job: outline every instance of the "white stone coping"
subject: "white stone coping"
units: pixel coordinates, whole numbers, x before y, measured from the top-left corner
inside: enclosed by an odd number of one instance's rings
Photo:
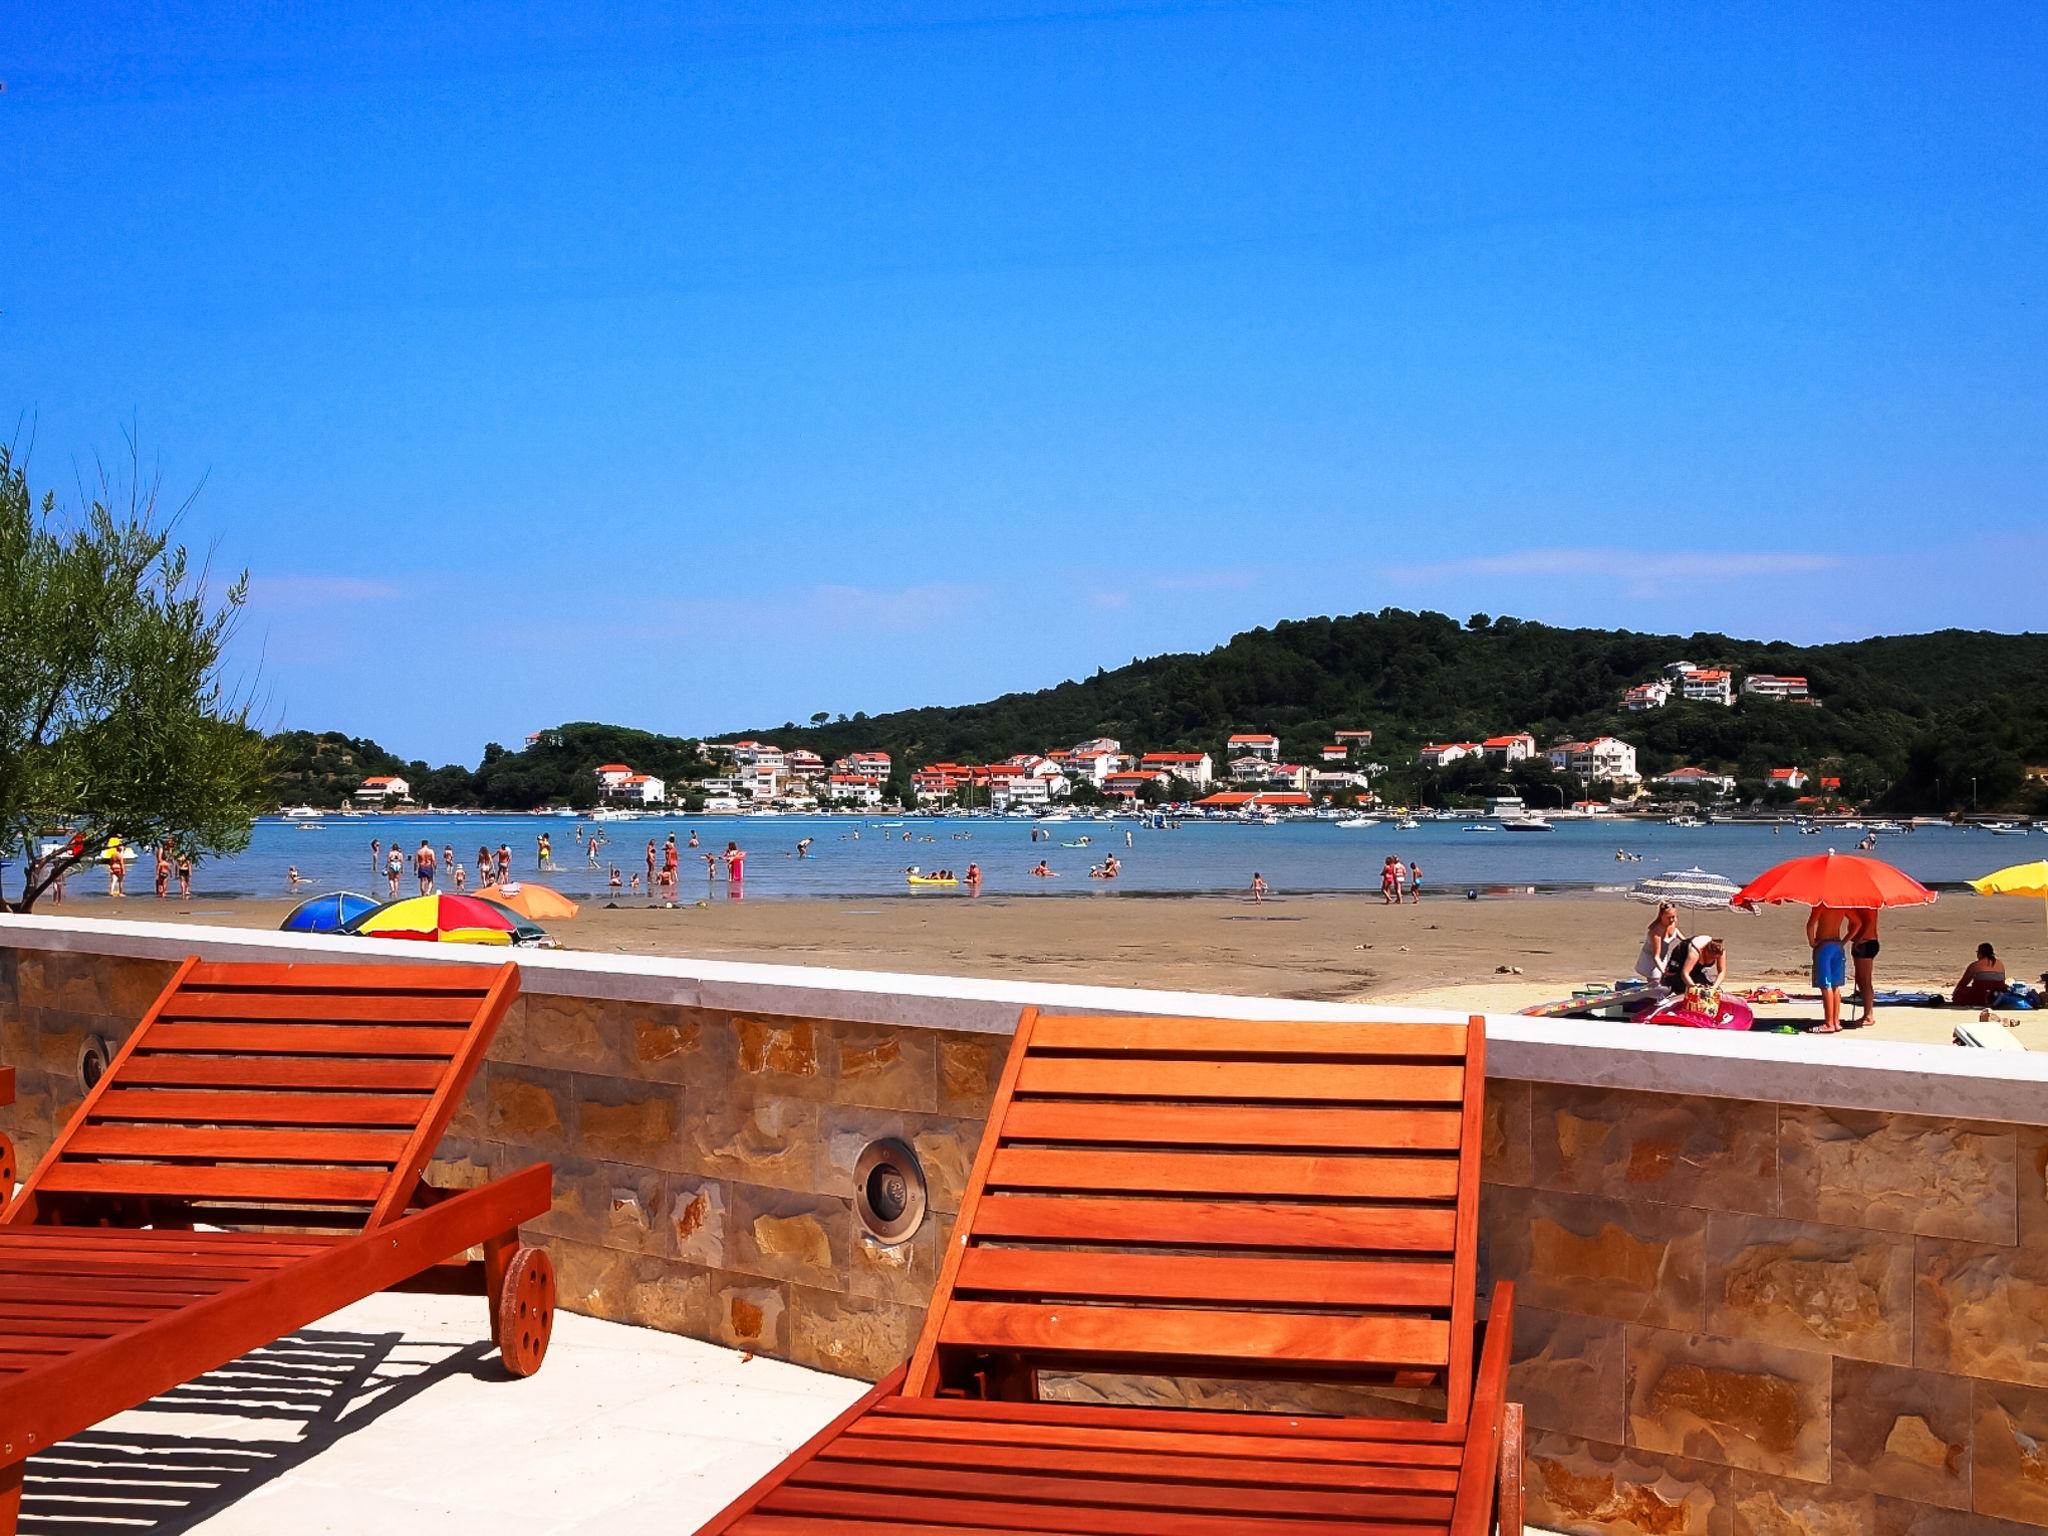
[[[0,914],[0,947],[171,960],[195,953],[218,960],[400,961],[492,965],[516,958],[526,990],[556,995],[976,1032],[1008,1033],[1025,1005],[1064,1012],[1137,1013],[1282,1020],[1439,1021],[1465,1017],[1441,1010],[1189,992],[571,951],[451,946],[198,925]],[[1647,1028],[1637,1025],[1494,1014],[1486,1017],[1490,1077],[2027,1124],[2048,1124],[2048,1055],[1825,1037]]]

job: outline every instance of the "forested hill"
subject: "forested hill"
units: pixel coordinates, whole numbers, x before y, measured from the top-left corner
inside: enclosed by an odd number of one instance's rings
[[[1374,729],[1374,758],[1404,766],[1422,742],[1529,730],[1542,742],[1558,735],[1618,734],[1641,748],[1646,773],[1693,761],[1759,775],[1767,768],[1840,759],[1851,787],[1930,807],[1935,799],[1968,806],[1970,778],[1984,807],[2019,797],[2026,767],[2048,763],[2048,635],[1950,631],[1814,646],[1745,640],[1710,632],[1684,636],[1576,629],[1476,614],[1462,624],[1437,613],[1383,612],[1292,621],[1246,632],[1210,652],[1159,656],[1058,686],[971,705],[915,709],[800,728],[767,726],[753,733],[826,755],[877,747],[905,760],[984,760],[1107,734],[1138,750],[1186,747],[1218,753],[1232,730],[1276,731],[1289,757],[1306,755],[1341,727]],[[1676,661],[1807,676],[1820,710],[1746,699],[1733,708],[1681,704],[1630,716],[1618,709],[1621,691]]]
[[[1846,794],[1897,810],[2047,808],[2048,787],[2026,773],[2048,762],[2048,635],[1950,631],[1803,647],[1704,633],[1682,636],[1563,628],[1477,614],[1462,624],[1440,614],[1385,612],[1291,621],[1245,633],[1206,653],[1159,656],[1049,688],[975,704],[767,724],[725,734],[812,749],[829,760],[855,750],[888,750],[900,774],[929,760],[986,761],[1109,735],[1134,752],[1190,747],[1222,757],[1232,731],[1275,731],[1289,759],[1309,762],[1337,728],[1374,730],[1371,759],[1388,766],[1377,786],[1398,797],[1429,788],[1413,761],[1422,742],[1528,731],[1544,744],[1561,735],[1615,734],[1635,744],[1646,776],[1687,763],[1733,772],[1750,786],[1779,765],[1840,774]],[[295,731],[279,738],[279,800],[337,804],[366,773],[403,772],[422,802],[515,809],[547,803],[590,803],[597,763],[620,760],[667,779],[673,794],[714,769],[686,739],[608,725],[574,722],[544,733],[520,752],[489,744],[476,769],[401,761],[372,742]],[[1805,675],[1821,709],[1745,698],[1732,708],[1679,702],[1637,715],[1620,711],[1620,693],[1681,658],[1704,666]]]

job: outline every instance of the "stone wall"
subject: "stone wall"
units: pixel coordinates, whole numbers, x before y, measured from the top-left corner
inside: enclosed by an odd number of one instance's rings
[[[2048,1127],[2048,1097],[2018,1077],[2033,1061],[1983,1060],[1979,1082],[1957,1065],[1977,1053],[1927,1051],[1919,1115],[1894,1108],[1915,1063],[1859,1042],[1742,1041],[1785,1101],[1763,1102],[1705,1055],[1701,1040],[1639,1030],[1616,1045],[1538,1037],[1540,1021],[1499,1020],[1488,1093],[1484,1271],[1520,1282],[1514,1387],[1529,1411],[1532,1519],[1561,1531],[1692,1536],[2015,1536],[2048,1528]],[[587,956],[536,963],[444,1147],[437,1177],[462,1184],[541,1158],[556,1164],[555,1208],[529,1231],[553,1250],[571,1309],[676,1331],[869,1379],[896,1365],[914,1340],[998,1072],[1020,991],[991,984],[791,972],[699,985]],[[0,937],[0,1058],[19,1068],[20,1103],[0,1117],[32,1159],[80,1097],[76,1060],[89,1035],[117,1044],[173,969],[163,937],[122,955]],[[929,1179],[933,1214],[908,1244],[885,1248],[865,1238],[853,1208],[852,1163],[872,1139],[910,1143]],[[1263,1006],[1276,1015],[1329,1014],[1328,1005],[1038,990],[1054,1006],[1195,1012]],[[1958,1107],[2025,1103],[2034,1117],[1961,1118]]]
[[[1531,1520],[1567,1531],[1734,1536],[1999,1536],[2048,1527],[2048,1131],[2041,1127],[1497,1080],[1489,1084],[1484,1224],[1488,1272],[1518,1280],[1515,1387],[1530,1423]]]

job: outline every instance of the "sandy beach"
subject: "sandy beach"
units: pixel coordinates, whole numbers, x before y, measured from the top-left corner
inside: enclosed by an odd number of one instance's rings
[[[1387,909],[1376,900],[1340,896],[1279,898],[1257,906],[1242,898],[1156,898],[1107,894],[1078,897],[717,901],[669,908],[587,905],[579,918],[551,925],[566,949],[1075,982],[1511,1012],[1630,972],[1649,909],[1618,899],[1537,896],[1471,902],[1450,897]],[[1949,990],[1980,941],[1991,940],[2014,976],[2032,979],[2048,966],[2048,929],[2039,906],[2028,902],[1949,897],[1932,906],[1886,914],[1879,987]],[[1687,914],[1687,932],[1719,932],[1730,944],[1732,985],[1806,990],[1805,909],[1783,908],[1756,915]],[[120,917],[274,929],[293,903],[287,900],[196,900],[188,905],[143,897],[120,903]],[[1957,1011],[1885,1009],[1865,1037],[1948,1041]],[[2017,1039],[2048,1050],[2048,1014],[2022,1015]],[[87,917],[116,916],[115,904],[100,899],[43,910]],[[1817,1004],[1785,1010],[1795,1020],[1817,1015]]]

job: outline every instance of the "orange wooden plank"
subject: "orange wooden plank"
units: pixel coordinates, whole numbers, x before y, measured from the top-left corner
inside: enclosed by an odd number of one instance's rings
[[[281,1163],[370,1163],[388,1166],[405,1147],[405,1137],[400,1131],[349,1131],[285,1129],[221,1129],[158,1123],[140,1124],[98,1124],[81,1127],[72,1137],[71,1150],[78,1155],[245,1160]]]
[[[1034,1053],[1057,1050],[1103,1055],[1119,1052],[1147,1054],[1210,1054],[1237,1057],[1413,1057],[1462,1058],[1466,1047],[1462,1024],[1311,1021],[1256,1021],[1155,1017],[1045,1015],[1032,1041]]]
[[[1203,1194],[1220,1197],[1261,1195],[1436,1200],[1456,1197],[1459,1166],[1453,1158],[1314,1154],[1109,1150],[1006,1146],[998,1151],[987,1174],[990,1187]]]
[[[975,1229],[976,1236],[1104,1243],[1164,1243],[1190,1247],[1257,1248],[1310,1248],[1353,1251],[1450,1252],[1456,1227],[1453,1208],[1146,1199],[1118,1197],[989,1195],[980,1204]]]
[[[66,1162],[46,1172],[42,1188],[53,1193],[119,1194],[286,1203],[333,1201],[371,1205],[385,1187],[388,1176],[384,1170],[234,1165],[207,1166],[120,1162]]]
[[[404,964],[196,962],[184,981],[194,989],[230,991],[460,993],[483,997],[498,977],[498,966],[473,963],[432,963]]]
[[[269,1124],[310,1127],[367,1126],[414,1127],[429,1102],[422,1096],[337,1093],[245,1092],[140,1088],[112,1090],[90,1110],[95,1118],[169,1121],[203,1124]]]
[[[1455,1443],[1333,1439],[1301,1432],[1300,1422],[1281,1415],[1232,1415],[1233,1420],[1269,1420],[1268,1432],[1153,1426],[1150,1421],[1165,1410],[1100,1409],[1103,1419],[1078,1422],[1043,1419],[921,1415],[915,1409],[928,1399],[895,1399],[896,1412],[876,1411],[846,1428],[845,1435],[981,1445],[1029,1446],[1050,1462],[1073,1450],[1092,1448],[1177,1455],[1190,1460],[1216,1459],[1261,1462],[1275,1459],[1456,1469],[1462,1451]],[[1065,1404],[1005,1404],[1001,1407],[1065,1409]],[[1423,1429],[1441,1431],[1441,1425],[1424,1424]]]
[[[1005,1292],[1033,1296],[1165,1301],[1268,1302],[1278,1305],[1437,1308],[1450,1305],[1453,1269],[1446,1263],[1249,1257],[1233,1258],[1179,1254],[1074,1253],[976,1246],[964,1253],[956,1281],[961,1292]]]
[[[200,991],[187,985],[165,1006],[162,1021],[248,1021],[296,1026],[330,1022],[340,1024],[381,1022],[416,1025],[468,1026],[481,994],[439,992],[421,995],[380,992],[315,992],[299,990],[237,991]]]
[[[1108,1429],[1138,1423],[1153,1432],[1180,1432],[1217,1437],[1218,1443],[1246,1433],[1300,1438],[1375,1449],[1383,1442],[1463,1444],[1463,1428],[1438,1421],[1369,1419],[1338,1415],[1147,1408],[1135,1418],[1130,1407],[1053,1402],[981,1400],[895,1396],[875,1401],[870,1412],[895,1420],[954,1421],[977,1431],[988,1426],[1021,1424]]]
[[[1300,1488],[1373,1489],[1449,1494],[1456,1489],[1457,1473],[1451,1467],[1386,1464],[1335,1458],[1319,1460],[1275,1455],[1181,1455],[1164,1448],[1125,1450],[1106,1448],[1086,1439],[1061,1447],[1056,1460],[1049,1458],[1044,1444],[1001,1444],[846,1433],[820,1449],[819,1460],[856,1460],[961,1468],[971,1467],[1029,1471],[1052,1467],[1093,1476],[1119,1476],[1191,1482],[1280,1484]]]
[[[1153,1360],[1264,1361],[1294,1365],[1443,1365],[1449,1358],[1449,1324],[1443,1320],[1399,1315],[1348,1316],[1335,1314],[1095,1305],[1071,1302],[1032,1304],[957,1300],[950,1308],[942,1343],[1039,1355],[1065,1354]]]
[[[1183,1105],[1040,1100],[1013,1102],[999,1129],[1005,1141],[1077,1142],[1098,1144],[1383,1150],[1455,1150],[1459,1144],[1461,1118],[1456,1109],[1394,1109],[1203,1104]]]
[[[243,1055],[257,1054],[450,1057],[465,1039],[465,1031],[436,1025],[237,1023],[158,1023],[144,1047],[150,1053],[180,1052]]]
[[[1026,1059],[1016,1085],[1021,1095],[1076,1095],[1105,1098],[1267,1100],[1361,1104],[1457,1102],[1465,1073],[1461,1066],[1295,1062],[1272,1062],[1031,1056]],[[1104,1130],[1115,1129],[1111,1119]]]
[[[1027,1500],[1008,1501],[939,1494],[797,1487],[786,1484],[764,1499],[761,1512],[822,1515],[893,1520],[895,1530],[913,1530],[926,1521],[1032,1532],[1081,1533],[1085,1536],[1234,1536],[1302,1536],[1311,1529],[1334,1536],[1422,1536],[1422,1529],[1413,1521],[1354,1520],[1335,1528],[1326,1520],[1271,1518],[1248,1514],[1177,1511],[1165,1522],[1157,1511],[1087,1505],[1068,1506]]]
[[[151,1055],[132,1058],[123,1071],[123,1087],[167,1086],[267,1089],[355,1089],[431,1093],[447,1070],[445,1061],[433,1059],[358,1059],[342,1057],[242,1057]]]

